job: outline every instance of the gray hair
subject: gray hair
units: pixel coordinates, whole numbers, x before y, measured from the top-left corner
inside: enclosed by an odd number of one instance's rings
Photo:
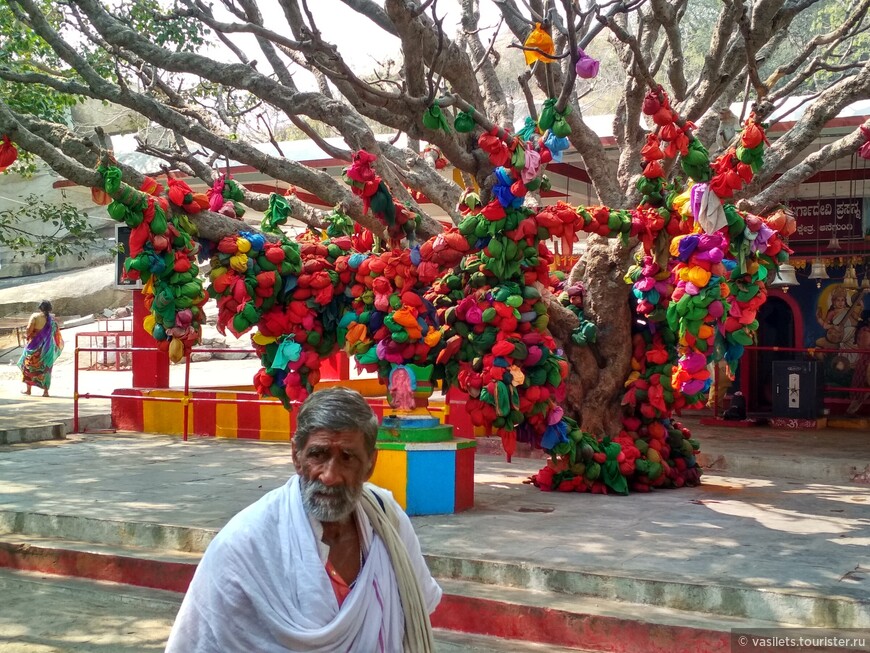
[[[304,450],[310,435],[317,431],[323,430],[331,432],[358,431],[362,432],[367,453],[371,455],[375,451],[378,429],[378,419],[362,395],[358,392],[344,387],[336,386],[312,393],[302,404],[297,417],[297,424],[294,440],[298,451]]]

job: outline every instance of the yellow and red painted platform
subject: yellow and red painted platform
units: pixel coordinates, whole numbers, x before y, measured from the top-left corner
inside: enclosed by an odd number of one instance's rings
[[[188,394],[176,389],[118,389],[112,395],[112,419],[116,429],[172,435],[184,435],[186,409],[188,435],[289,442],[296,428],[296,413],[285,409],[278,399],[260,399],[251,386],[191,389]],[[443,514],[461,511],[473,507],[475,437],[486,433],[471,424],[461,396],[450,392],[446,400],[430,399],[430,410],[419,407],[408,414],[423,417],[436,415],[438,424],[453,426],[450,437],[437,441],[386,441],[382,439],[378,442],[378,460],[372,482],[391,491],[396,499],[409,514]],[[366,397],[380,421],[393,412],[383,397],[384,389],[376,379],[320,381],[317,390],[337,384],[356,389]]]

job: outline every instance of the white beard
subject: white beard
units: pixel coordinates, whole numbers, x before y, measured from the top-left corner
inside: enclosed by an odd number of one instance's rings
[[[317,480],[309,480],[300,475],[299,479],[303,505],[307,514],[321,522],[335,522],[343,520],[354,511],[362,495],[362,486],[355,489],[344,486],[330,487]]]

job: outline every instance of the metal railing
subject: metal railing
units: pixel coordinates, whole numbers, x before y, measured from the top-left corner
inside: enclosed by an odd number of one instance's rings
[[[126,371],[131,369],[132,362],[129,355],[119,352],[114,352],[110,349],[123,349],[128,343],[132,342],[132,331],[89,331],[75,333],[76,350],[88,351],[90,354],[84,368],[88,370],[103,370]],[[87,339],[88,347],[82,347],[82,339]],[[114,348],[107,346],[113,341]],[[102,346],[98,345],[102,340]],[[82,361],[78,360],[77,365]]]
[[[143,395],[110,395],[80,392],[79,373],[79,357],[81,352],[129,352],[132,356],[133,352],[157,352],[157,348],[141,347],[113,347],[109,348],[89,347],[82,348],[76,347],[74,351],[73,424],[73,432],[79,433],[79,401],[85,399],[122,399],[126,401],[181,403],[182,407],[182,441],[188,441],[189,431],[190,408],[195,403],[202,403],[275,405],[280,402],[275,398],[263,399],[256,391],[234,390],[237,395],[249,395],[250,397],[233,399],[196,396],[193,391],[204,389],[204,387],[191,387],[190,382],[191,354],[200,352],[215,353],[255,353],[255,349],[225,348],[192,348],[185,356],[184,386],[180,397],[159,397]],[[393,409],[385,400],[380,401],[366,400],[372,408]],[[427,411],[436,413],[448,411],[446,406],[428,406]],[[291,406],[300,406],[300,401],[290,401]],[[155,388],[155,390],[172,390],[172,388]]]

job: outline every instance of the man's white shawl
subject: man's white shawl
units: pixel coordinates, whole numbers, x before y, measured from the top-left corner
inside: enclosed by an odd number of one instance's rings
[[[340,609],[318,549],[318,544],[302,503],[298,477],[294,476],[282,487],[272,491],[234,517],[213,540],[198,567],[176,619],[165,653],[285,653],[292,651],[311,653],[390,653],[402,650],[405,625],[396,576],[387,550],[360,507],[356,514],[368,555],[351,592]],[[441,590],[428,571],[410,521],[388,491],[368,485],[398,517],[397,531],[408,552],[410,563],[421,587],[423,601],[431,614],[441,599]]]

